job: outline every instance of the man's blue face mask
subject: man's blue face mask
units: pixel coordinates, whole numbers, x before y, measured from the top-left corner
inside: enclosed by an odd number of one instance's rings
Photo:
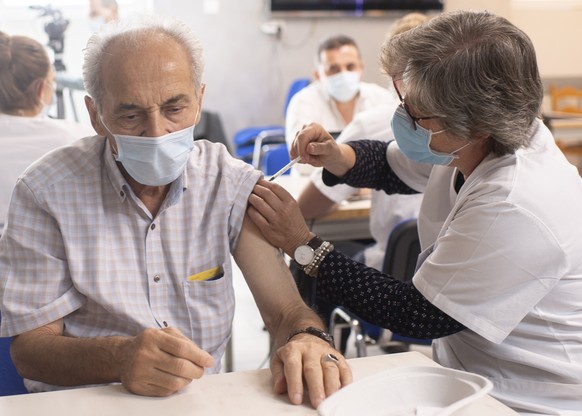
[[[131,177],[141,184],[152,186],[160,186],[168,184],[177,179],[183,172],[188,161],[190,153],[194,146],[193,132],[196,125],[195,124],[185,129],[167,134],[159,137],[148,137],[113,134],[101,121],[104,127],[114,137],[117,147],[116,160],[120,162]]]

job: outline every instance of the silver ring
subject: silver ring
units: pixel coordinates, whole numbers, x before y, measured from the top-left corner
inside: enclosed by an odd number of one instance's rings
[[[337,357],[334,355],[330,353],[327,354],[323,356],[322,357],[323,362],[332,362],[337,365],[339,361]]]

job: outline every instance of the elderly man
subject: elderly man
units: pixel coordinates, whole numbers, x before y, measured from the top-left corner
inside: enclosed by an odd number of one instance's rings
[[[302,403],[305,382],[313,406],[351,380],[351,373],[343,357],[335,349],[318,316],[303,304],[281,256],[245,217],[246,201],[261,173],[230,157],[224,146],[204,141],[192,142],[193,130],[199,119],[204,88],[201,82],[203,66],[202,47],[187,26],[173,20],[146,22],[93,35],[85,52],[84,75],[87,90],[86,105],[98,136],[83,139],[40,160],[19,179],[11,202],[6,231],[0,242],[0,268],[2,308],[1,336],[13,336],[12,354],[15,364],[32,391],[53,390],[68,386],[120,382],[133,393],[152,396],[169,396],[205,373],[216,373],[230,335],[234,309],[231,252],[244,275],[277,348],[271,367],[275,391],[288,393],[291,403]]]

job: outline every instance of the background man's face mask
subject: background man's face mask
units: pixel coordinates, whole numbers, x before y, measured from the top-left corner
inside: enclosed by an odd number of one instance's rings
[[[327,92],[331,97],[340,102],[347,102],[354,98],[359,91],[360,87],[360,73],[355,71],[341,71],[339,73],[321,78]]]

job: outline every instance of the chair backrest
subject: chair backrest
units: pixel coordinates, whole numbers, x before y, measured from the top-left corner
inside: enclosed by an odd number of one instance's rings
[[[202,109],[199,122],[194,131],[194,140],[199,140],[203,139],[224,144],[232,154],[232,147],[228,140],[224,130],[220,115],[216,113],[203,110]]]
[[[306,78],[299,78],[292,82],[292,83],[288,91],[284,107],[284,115],[286,115],[287,110],[289,103],[291,99],[296,93],[310,84],[310,79]]]
[[[12,362],[10,355],[10,350],[11,338],[0,338],[0,396],[4,396],[22,394],[28,393],[28,392],[24,385],[23,378],[18,373]]]
[[[396,278],[403,281],[410,281],[415,273],[417,259],[420,252],[420,244],[417,227],[417,219],[411,219],[399,223],[392,231],[389,235],[383,267],[383,272]]]
[[[270,132],[274,130],[280,130],[284,136],[285,127],[280,125],[261,125],[257,126],[252,126],[237,131],[234,136],[232,141],[234,149],[234,155],[238,158],[242,159],[256,167],[258,152],[255,145],[255,140],[266,132]],[[306,78],[299,78],[294,81],[289,88],[283,110],[285,116],[286,114],[288,105],[292,97],[300,90],[309,85],[310,80]],[[260,149],[262,145],[258,147]]]
[[[582,89],[569,86],[559,88],[553,85],[550,87],[551,107],[552,111],[577,114],[582,114]]]
[[[262,169],[265,175],[269,176],[274,174],[290,162],[289,152],[286,144],[279,144],[277,145],[268,145],[268,149],[264,150],[264,153],[262,163]],[[289,174],[291,170],[289,170],[283,174]]]

